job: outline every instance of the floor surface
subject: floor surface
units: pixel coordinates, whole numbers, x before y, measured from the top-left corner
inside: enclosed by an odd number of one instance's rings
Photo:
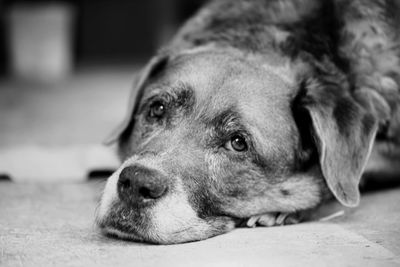
[[[368,194],[364,196],[359,208],[345,211],[345,215],[327,222],[312,222],[289,226],[266,228],[248,228],[238,229],[226,234],[203,241],[177,245],[166,246],[143,244],[104,237],[99,233],[94,224],[94,213],[103,184],[98,182],[65,184],[17,184],[3,181],[0,185],[0,266],[7,266],[400,266],[400,189]],[[338,204],[330,204],[322,211],[328,214],[342,209]]]

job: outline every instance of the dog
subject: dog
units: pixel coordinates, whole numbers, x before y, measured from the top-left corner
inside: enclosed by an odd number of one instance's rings
[[[186,22],[171,41],[153,57],[136,78],[126,118],[110,137],[109,143],[117,142],[122,165],[108,179],[97,212],[96,222],[105,234],[125,239],[158,244],[170,244],[201,240],[225,233],[240,225],[255,226],[271,226],[297,223],[325,201],[333,197],[346,207],[356,207],[360,201],[359,185],[362,174],[369,172],[382,172],[396,175],[400,173],[400,113],[399,109],[400,61],[400,4],[394,0],[216,0],[208,3]]]

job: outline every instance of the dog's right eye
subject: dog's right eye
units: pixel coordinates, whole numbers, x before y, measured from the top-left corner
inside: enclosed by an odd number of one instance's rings
[[[239,135],[235,135],[226,143],[225,147],[229,150],[239,152],[243,152],[247,150],[248,148],[247,142],[246,142],[245,138]]]
[[[153,102],[150,106],[149,114],[147,115],[151,118],[154,118],[159,119],[163,117],[165,115],[166,109],[165,105],[161,102],[159,101]]]

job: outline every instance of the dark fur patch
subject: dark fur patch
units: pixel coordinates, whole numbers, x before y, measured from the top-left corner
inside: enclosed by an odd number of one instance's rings
[[[183,110],[186,112],[190,112],[194,106],[195,100],[195,96],[193,88],[189,84],[181,83],[177,85],[161,85],[161,87],[166,87],[166,89],[158,94],[152,96],[147,99],[142,100],[138,113],[145,112],[145,109],[149,107],[150,104],[156,101],[160,101],[167,106],[167,108],[176,110],[177,109]]]
[[[360,119],[360,112],[357,107],[355,103],[353,103],[354,100],[346,98],[341,98],[336,101],[336,105],[334,108],[333,115],[335,119],[338,126],[339,132],[344,135],[348,135],[354,125],[354,121]]]
[[[307,93],[306,85],[302,82],[298,93],[294,99],[291,104],[291,109],[294,120],[299,133],[300,141],[299,147],[297,151],[296,160],[296,169],[302,171],[306,171],[316,163],[318,158],[317,157],[315,142],[312,132],[312,122],[311,117],[308,110],[304,106]]]
[[[169,57],[163,57],[152,69],[149,74],[148,79],[156,78],[159,75],[167,68],[167,65],[169,61]]]
[[[182,167],[179,171],[179,175],[186,178],[182,181],[187,190],[185,190],[188,194],[188,200],[191,206],[196,212],[198,217],[202,219],[206,219],[210,217],[214,216],[219,213],[218,209],[219,203],[218,199],[212,192],[212,183],[209,179],[206,169],[206,165],[200,164],[192,168],[186,166],[186,168]]]
[[[333,58],[335,54],[336,44],[338,41],[338,23],[335,17],[335,8],[332,1],[321,1],[318,11],[310,13],[306,18],[298,22],[285,25],[282,25],[283,28],[291,32],[291,36],[283,43],[280,46],[284,53],[295,57],[300,53],[306,52],[312,55],[319,60],[323,56],[327,55],[331,58]]]
[[[186,114],[190,113],[193,109],[195,102],[195,96],[193,88],[189,85],[185,84],[183,84],[180,89],[176,92],[175,105],[175,106],[181,108]]]
[[[385,122],[381,122],[381,124],[379,128],[379,131],[377,132],[376,139],[377,140],[381,141],[382,140],[388,139],[388,135],[390,127],[390,122],[388,121],[383,121]],[[362,124],[368,125],[368,122],[364,123]]]
[[[265,32],[263,27],[269,19],[260,11],[253,6],[252,12],[244,12],[245,9],[240,2],[236,3],[229,1],[221,1],[213,5],[218,5],[218,9],[224,10],[224,12],[210,17],[201,29],[196,29],[184,35],[183,38],[187,41],[195,45],[201,45],[206,43],[217,42],[229,46],[233,45],[239,48],[252,51],[265,50],[265,46],[271,46],[271,44],[261,40],[265,39]],[[243,11],[240,16],[235,15],[239,10]],[[260,2],[262,6],[267,5],[265,2]]]
[[[362,123],[362,127],[361,131],[366,133],[370,133],[373,129],[375,127],[376,121],[375,117],[373,115],[369,114],[365,114],[362,118],[361,125]]]
[[[281,189],[280,191],[283,196],[290,196],[291,194],[291,192],[290,191],[285,189]]]

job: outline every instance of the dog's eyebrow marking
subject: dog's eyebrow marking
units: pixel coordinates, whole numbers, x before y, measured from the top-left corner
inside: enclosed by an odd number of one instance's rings
[[[180,82],[175,85],[161,85],[160,89],[155,89],[150,95],[143,99],[142,105],[140,111],[141,111],[153,101],[157,99],[158,100],[162,100],[173,108],[181,108],[186,112],[190,112],[193,108],[195,101],[195,96],[193,88],[187,83]]]
[[[186,83],[179,83],[178,87],[173,87],[172,92],[175,97],[175,103],[186,111],[190,111],[193,109],[195,102],[195,96],[193,88],[188,84]]]
[[[247,140],[249,147],[253,147],[253,142],[252,137],[246,126],[244,125],[241,117],[234,107],[231,106],[222,110],[218,111],[212,115],[206,112],[201,115],[201,119],[203,123],[205,123],[206,128],[210,130],[209,133],[210,140],[208,144],[211,147],[218,147],[222,146],[222,145],[236,134],[240,134]]]
[[[235,107],[230,107],[218,113],[214,116],[213,117],[206,120],[206,124],[214,128],[217,132],[222,133],[242,132],[246,133],[247,132],[246,127],[242,124],[242,120],[240,114],[233,108]]]

